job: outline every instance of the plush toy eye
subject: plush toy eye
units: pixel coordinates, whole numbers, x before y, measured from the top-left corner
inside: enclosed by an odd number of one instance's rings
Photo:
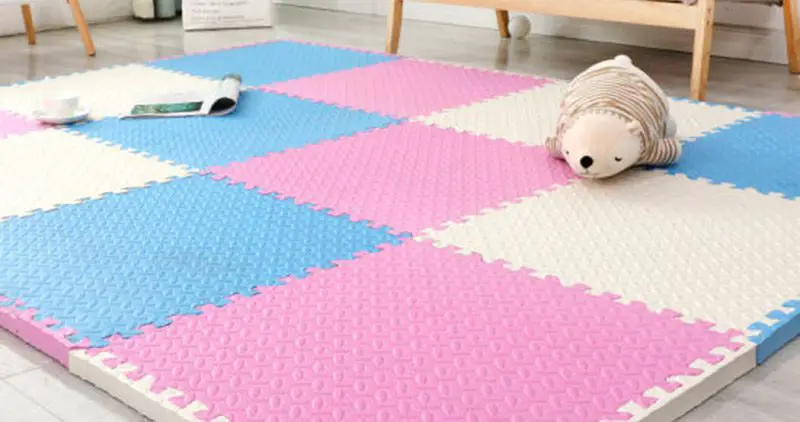
[[[618,162],[621,162],[622,160],[622,158],[620,157],[614,157],[614,160]]]
[[[569,155],[569,151],[565,151],[565,154],[568,155]]]

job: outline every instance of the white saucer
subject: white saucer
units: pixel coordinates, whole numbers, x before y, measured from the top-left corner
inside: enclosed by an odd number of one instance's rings
[[[34,118],[43,123],[58,125],[75,123],[84,120],[89,116],[90,112],[89,108],[81,105],[72,116],[48,116],[44,114],[44,111],[40,110],[36,110],[33,114]]]

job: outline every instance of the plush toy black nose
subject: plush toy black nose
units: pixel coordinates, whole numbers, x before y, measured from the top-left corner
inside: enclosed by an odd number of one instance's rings
[[[585,169],[587,169],[592,166],[593,162],[593,158],[589,156],[583,156],[580,160],[580,165]]]

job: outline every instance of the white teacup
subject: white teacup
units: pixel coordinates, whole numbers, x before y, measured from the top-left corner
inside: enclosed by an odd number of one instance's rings
[[[60,118],[71,117],[78,111],[79,103],[79,96],[69,93],[65,93],[46,98],[43,102],[43,114],[50,117]]]

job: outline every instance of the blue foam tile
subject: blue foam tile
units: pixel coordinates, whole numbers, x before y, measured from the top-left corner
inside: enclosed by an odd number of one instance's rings
[[[756,358],[759,365],[766,361],[771,356],[796,337],[800,335],[800,300],[792,300],[785,303],[783,306],[794,310],[787,312],[776,310],[766,315],[772,321],[769,325],[762,322],[753,324],[747,329],[760,332],[759,334],[748,338],[756,344]]]
[[[251,86],[258,86],[372,65],[397,60],[397,56],[359,51],[287,41],[277,41],[261,44],[153,61],[148,65],[167,70],[181,72],[208,78],[220,78],[226,74],[233,73],[241,75],[243,84]]]
[[[272,285],[286,276],[304,277],[308,268],[329,268],[335,260],[351,259],[359,251],[378,252],[377,244],[400,244],[402,236],[391,235],[386,228],[373,228],[364,223],[351,221],[347,216],[332,216],[294,203],[201,176],[195,176],[77,205],[64,206],[57,210],[6,221],[0,224],[0,296],[24,301],[24,307],[38,309],[37,316],[54,318],[78,332],[69,339],[76,342],[87,337],[95,347],[105,344],[105,339],[114,334],[133,335],[144,324],[164,324],[171,315],[197,313],[195,307],[207,304],[225,305],[227,296],[235,294],[252,294],[255,286]]]
[[[741,188],[752,188],[763,193],[779,193],[790,199],[800,197],[800,118],[794,118],[777,115],[764,115],[757,118],[734,125],[683,144],[684,150],[683,155],[677,163],[666,170],[670,174],[683,174],[692,179],[704,178],[716,183],[729,183]]]
[[[196,117],[149,119],[128,119],[108,118],[76,126],[72,129],[86,135],[155,155],[163,159],[198,168],[227,164],[234,161],[244,161],[252,157],[307,145],[397,123],[401,121],[376,114],[342,108],[272,93],[257,91],[247,91],[242,93],[240,105],[233,114],[219,117]]]

